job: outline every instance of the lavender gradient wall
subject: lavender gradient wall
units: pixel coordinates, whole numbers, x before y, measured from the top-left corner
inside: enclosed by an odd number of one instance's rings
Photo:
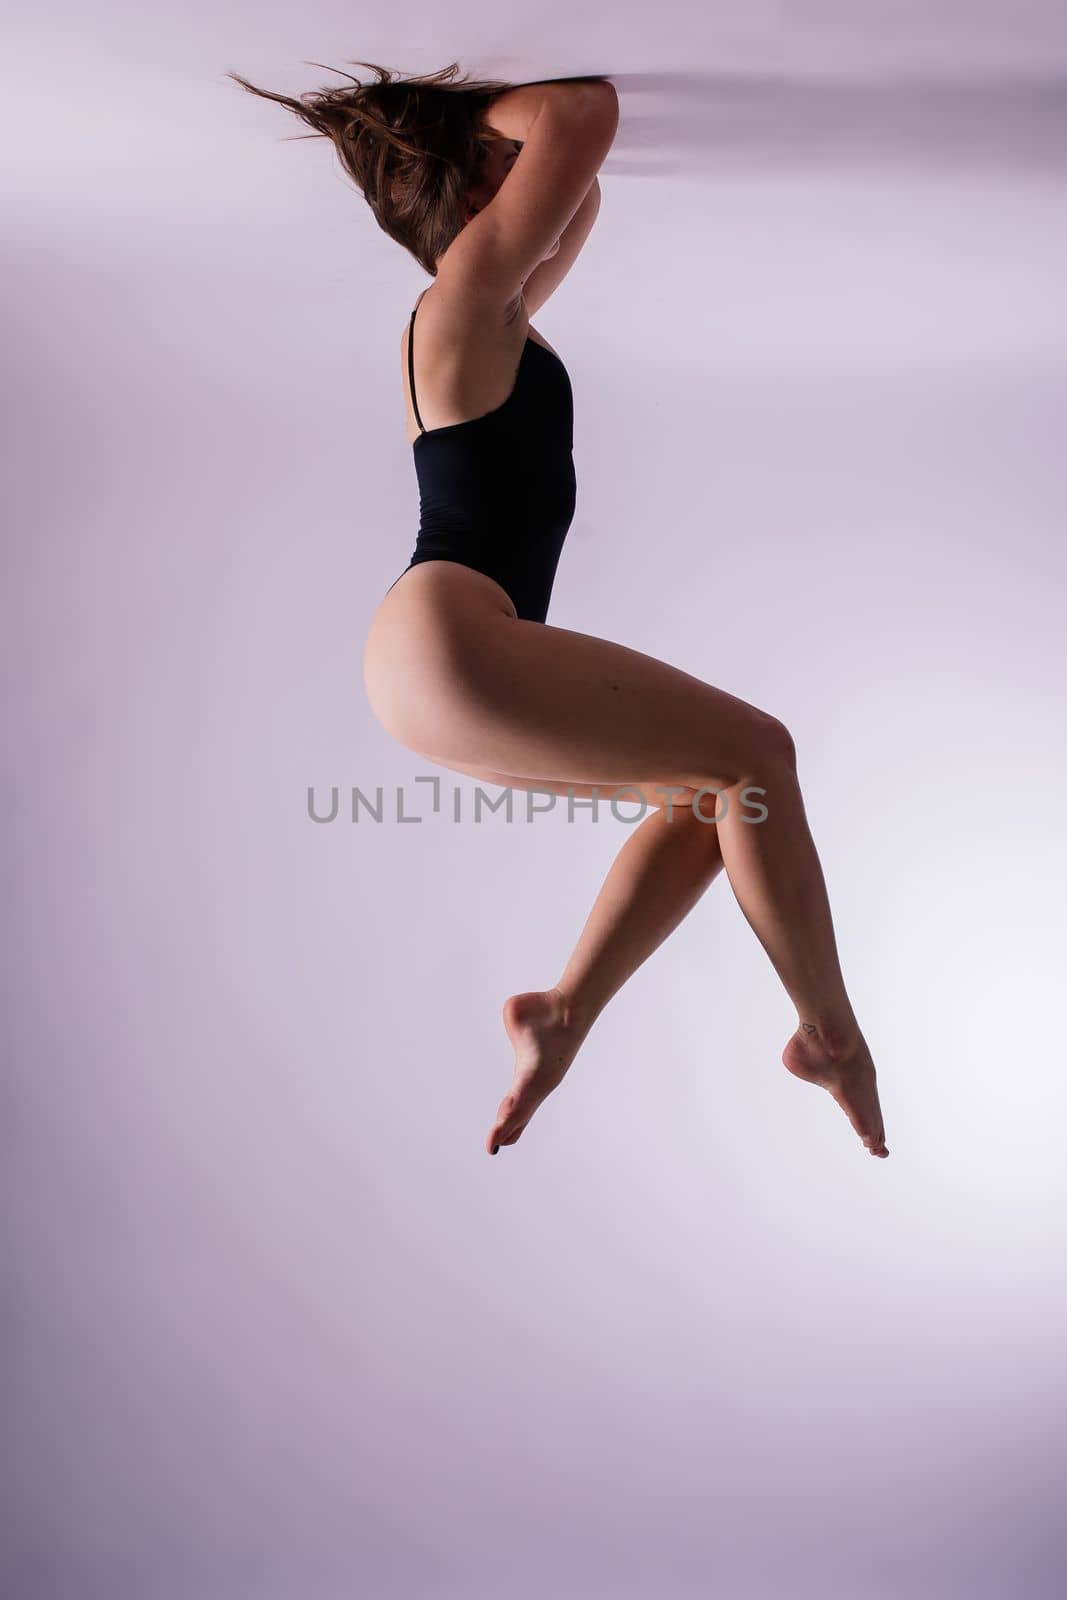
[[[0,1587],[13,1600],[816,1600],[1046,1600],[1065,1584],[1058,1504],[1064,1469],[1064,492],[1067,25],[1053,4],[497,6],[147,8],[107,0],[89,16],[66,3],[14,16],[0,104],[5,144],[7,1007],[3,1121],[7,1508]],[[606,71],[619,83],[622,119],[596,231],[575,274],[535,319],[573,377],[579,501],[549,620],[636,645],[776,712],[793,730],[851,994],[878,1063],[891,1159],[873,1162],[829,1098],[788,1077],[777,1058],[796,1018],[723,879],[619,996],[517,1146],[490,1160],[482,1142],[512,1069],[499,1009],[507,993],[555,982],[627,825],[608,815],[452,822],[453,789],[469,809],[478,786],[390,743],[364,701],[359,661],[372,612],[413,548],[418,498],[404,434],[398,340],[424,276],[375,226],[326,147],[223,75],[299,92],[358,56],[414,73],[448,63],[517,80]],[[404,791],[417,824],[309,820],[307,787]],[[437,815],[417,775],[442,779]]]

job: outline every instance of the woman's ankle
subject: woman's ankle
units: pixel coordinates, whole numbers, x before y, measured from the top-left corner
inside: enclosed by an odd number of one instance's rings
[[[579,991],[566,989],[557,984],[549,991],[558,998],[563,1008],[563,1023],[566,1028],[584,1037],[593,1024],[602,1006],[592,1004],[589,998]]]
[[[809,1011],[799,1016],[797,1032],[822,1048],[833,1059],[844,1059],[851,1055],[862,1040],[862,1035],[858,1021],[852,1013],[829,1015]]]

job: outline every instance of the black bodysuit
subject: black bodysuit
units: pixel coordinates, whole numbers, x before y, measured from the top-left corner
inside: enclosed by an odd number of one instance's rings
[[[573,460],[573,397],[567,369],[555,354],[528,336],[522,351],[512,392],[501,406],[476,418],[428,430],[421,424],[414,387],[413,340],[416,305],[409,326],[408,367],[413,409],[421,432],[413,442],[414,461],[420,494],[420,523],[415,550],[406,569],[425,561],[445,559],[465,565],[492,577],[512,599],[519,618],[545,623],[559,557],[575,511],[576,484]]]

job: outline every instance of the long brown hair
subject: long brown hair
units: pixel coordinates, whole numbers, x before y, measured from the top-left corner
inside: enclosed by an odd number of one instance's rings
[[[465,189],[476,181],[491,134],[479,121],[490,101],[512,85],[494,80],[453,80],[460,67],[456,61],[434,74],[405,77],[370,62],[353,61],[376,72],[378,81],[365,83],[345,72],[352,84],[302,93],[297,99],[258,88],[236,73],[225,74],[249,92],[284,105],[316,131],[297,138],[326,137],[333,141],[343,168],[365,197],[380,228],[407,249],[431,276],[436,276],[436,263],[466,222]]]

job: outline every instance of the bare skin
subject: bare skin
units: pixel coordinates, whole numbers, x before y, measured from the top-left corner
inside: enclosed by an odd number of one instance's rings
[[[682,920],[724,868],[736,899],[797,1009],[798,1025],[780,1055],[790,1073],[831,1093],[870,1154],[887,1157],[875,1068],[844,986],[821,866],[806,821],[791,735],[777,718],[658,659],[604,639],[519,618],[509,595],[484,573],[444,560],[423,562],[402,574],[377,608],[364,650],[364,680],[371,708],[386,732],[427,761],[503,787],[607,800],[617,787],[641,793],[652,809],[619,850],[558,984],[508,997],[502,1019],[515,1055],[513,1080],[485,1139],[488,1152],[518,1141],[540,1104],[558,1087],[605,1004]],[[499,318],[463,328],[434,285],[421,296],[418,389],[425,426],[444,425],[491,410],[507,393],[530,321],[522,294]],[[490,202],[514,164],[519,146],[509,135],[489,151],[480,182],[469,192],[467,221]],[[741,801],[754,785],[768,814],[759,822]],[[405,379],[408,442],[419,433]]]
[[[517,1141],[540,1104],[561,1082],[606,1000],[684,917],[723,868],[716,826],[706,827],[687,808],[668,824],[662,811],[653,812],[621,849],[561,982],[548,991],[511,995],[503,1006],[503,1023],[516,1055],[513,1082],[500,1104],[485,1144],[491,1153]],[[782,1062],[796,1077],[830,1091],[870,1153],[887,1158],[873,1061],[858,1028],[822,1037],[816,1024],[802,1021],[782,1052]],[[626,950],[625,970],[616,963],[621,950]],[[671,827],[679,829],[677,837],[667,837]]]
[[[486,1140],[486,1148],[495,1155],[501,1146],[516,1143],[542,1101],[560,1084],[590,1028],[587,1020],[577,1021],[561,988],[510,996],[503,1008],[504,1026],[516,1054],[513,1082],[498,1107],[495,1119]],[[866,1044],[858,1034],[853,1042],[831,1047],[817,1041],[813,1024],[803,1024],[782,1051],[782,1061],[796,1077],[830,1091],[867,1149],[876,1156],[889,1157],[884,1138],[871,1131],[883,1128],[877,1092],[875,1068]]]
[[[364,680],[371,708],[386,732],[427,761],[502,786],[603,798],[625,784],[656,808],[625,839],[559,982],[547,990],[512,994],[503,1007],[504,1026],[515,1053],[513,1080],[485,1140],[487,1152],[517,1141],[541,1103],[560,1084],[603,1006],[682,920],[723,867],[739,904],[797,1009],[797,1027],[782,1051],[781,1061],[796,1077],[828,1090],[871,1155],[888,1157],[874,1064],[845,989],[821,866],[806,821],[791,736],[775,717],[660,660],[602,638],[518,618],[510,598],[493,580],[458,563],[432,560],[407,570],[379,605],[364,647]],[[768,816],[754,823],[741,795],[755,785]],[[701,802],[702,822],[692,814],[692,794],[711,786],[721,792]]]

